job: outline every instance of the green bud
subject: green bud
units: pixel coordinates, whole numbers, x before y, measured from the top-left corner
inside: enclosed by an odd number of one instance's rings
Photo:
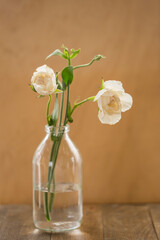
[[[93,59],[94,61],[98,61],[102,58],[107,58],[105,56],[101,55],[96,55]]]

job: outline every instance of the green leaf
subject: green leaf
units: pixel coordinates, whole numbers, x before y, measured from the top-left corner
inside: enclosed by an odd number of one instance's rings
[[[71,49],[71,52],[74,53],[79,53],[81,49],[75,50],[76,49]]]
[[[56,125],[58,119],[59,109],[58,96],[59,95],[56,95],[55,100],[54,109],[52,113],[52,117],[53,125]]]
[[[55,51],[46,57],[46,60],[50,58],[51,57],[56,55],[64,58],[67,59],[67,57],[58,49],[55,50]]]
[[[76,57],[77,55],[78,53],[79,55],[80,49],[77,50],[71,49],[72,54],[71,54],[70,58],[72,59]]]
[[[73,79],[73,67],[71,66],[66,66],[68,67],[64,68],[61,74],[63,80],[66,86],[67,86],[72,83]]]

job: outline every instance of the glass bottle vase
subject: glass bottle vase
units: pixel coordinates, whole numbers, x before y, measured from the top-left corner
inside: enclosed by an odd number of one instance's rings
[[[60,232],[74,229],[79,227],[81,223],[82,217],[82,160],[79,152],[72,141],[69,136],[69,125],[56,128],[45,126],[46,136],[40,144],[35,152],[33,159],[33,217],[34,223],[37,228],[45,231]]]

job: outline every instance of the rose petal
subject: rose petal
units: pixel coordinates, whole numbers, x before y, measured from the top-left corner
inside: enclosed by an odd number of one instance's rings
[[[39,67],[35,70],[38,72],[48,72],[50,74],[54,74],[55,75],[53,70],[49,67],[46,65],[44,65]]]
[[[116,91],[119,91],[124,92],[124,90],[121,82],[116,80],[107,80],[109,81],[105,81],[103,85],[105,89]]]
[[[124,112],[130,109],[132,105],[133,101],[132,96],[130,94],[126,93],[123,93],[119,95],[119,98],[121,102],[121,111]]]
[[[100,97],[102,95],[108,90],[105,89],[103,89],[99,91],[96,96],[95,95],[94,101],[97,101]]]
[[[98,106],[100,110],[101,108],[101,111],[104,107],[104,105],[108,105],[108,104],[110,101],[110,97],[112,93],[106,90],[105,91],[99,98],[98,101]]]
[[[41,95],[48,95],[54,93],[57,88],[56,80],[54,70],[47,66],[48,65],[44,65],[42,66],[37,68],[36,71],[35,73],[34,71],[32,78],[31,77],[31,82],[37,92]]]
[[[42,86],[35,84],[33,84],[33,85],[37,92],[41,95],[47,95],[51,94],[56,90],[55,87],[50,88],[49,90],[45,88]]]
[[[121,113],[119,112],[112,114],[105,113],[104,115],[103,111],[99,111],[98,113],[98,117],[101,122],[101,123],[106,124],[112,125],[115,124],[120,121],[121,117]]]

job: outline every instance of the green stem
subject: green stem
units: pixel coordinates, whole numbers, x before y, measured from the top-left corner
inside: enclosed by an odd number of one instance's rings
[[[49,208],[49,212],[51,212],[54,199],[55,183],[55,179],[54,172],[57,158],[60,145],[63,136],[63,132],[62,132],[60,137],[58,141],[54,142],[53,146],[52,147],[50,159],[50,163],[52,160],[52,170],[49,165],[48,180],[48,194],[50,191],[50,187],[52,179],[53,179],[53,190],[50,194]],[[63,112],[64,98],[64,81],[62,86],[63,88],[63,90],[61,100],[61,108],[60,112],[59,127],[60,129],[61,125]],[[64,121],[64,125],[66,125],[66,121],[67,117],[69,102],[69,87],[68,85],[67,92],[67,101],[65,117]],[[70,67],[70,56],[68,59],[68,64]],[[45,207],[48,209],[48,205]],[[54,159],[52,158],[54,157]],[[47,203],[48,204],[48,200]],[[59,133],[58,134],[59,136]],[[54,153],[54,156],[53,155]],[[50,217],[49,218],[50,220]]]
[[[64,97],[64,90],[63,90],[61,98],[61,106],[60,115],[59,124],[59,128],[61,126],[62,118],[63,111]],[[64,84],[64,83],[63,82],[63,84]]]
[[[56,141],[55,140],[52,146],[50,158],[49,164],[48,175],[48,180],[49,182],[51,171],[51,167],[52,169],[51,163],[53,159],[53,155],[55,146],[56,145]],[[49,186],[48,187],[49,189]]]
[[[89,63],[80,65],[73,67],[74,70],[79,68],[91,66],[90,65],[96,60],[92,59]]]
[[[58,156],[57,152],[59,148],[59,144],[56,140],[53,144],[50,157],[50,162],[52,162],[52,166],[49,166],[48,177],[48,192],[50,192],[50,187],[52,179],[52,177],[54,182],[53,186],[53,190],[50,194],[49,208],[49,212],[51,212],[54,198],[55,181],[54,176],[54,171],[56,162],[57,154]],[[58,125],[60,129],[61,125],[63,112],[64,98],[64,91],[62,92],[61,101],[61,105],[60,114],[59,125]]]
[[[82,101],[78,103],[75,103],[74,106],[71,111],[70,116],[70,118],[76,108],[84,103],[85,103],[89,101],[93,101],[95,97],[96,96],[91,96],[93,97],[90,97],[86,99],[85,99]],[[68,122],[68,121],[67,120],[67,122]]]
[[[57,142],[57,144],[55,148],[54,157],[52,169],[49,180],[48,179],[48,184],[49,188],[48,186],[48,191],[50,191],[50,187],[52,179],[53,179],[53,189],[51,193],[50,194],[49,208],[49,212],[51,212],[54,199],[55,192],[54,194],[55,188],[55,181],[54,172],[56,164],[56,162],[58,154],[59,147],[61,142],[61,137]]]
[[[50,218],[48,206],[48,192],[44,192],[44,199],[45,207],[44,211],[45,209],[45,214],[47,221],[50,221]]]
[[[62,135],[59,140],[60,141],[57,141],[56,151],[55,152],[55,156],[52,168],[52,170],[48,184],[48,186],[50,186],[52,178],[53,178],[54,171],[55,167],[58,154],[59,147],[61,142],[62,138],[63,135]]]
[[[47,192],[48,196],[50,192],[50,196],[49,207],[48,204],[48,199],[45,203],[45,210],[46,218],[49,222],[51,220],[50,217],[49,212],[51,212],[52,208],[52,207],[54,196],[55,183],[54,178],[54,171],[56,162],[57,154],[57,150],[59,146],[59,142],[55,140],[55,142],[53,144],[51,152],[49,165],[48,176],[48,185],[47,183],[48,190],[48,194]],[[51,192],[51,183],[53,177],[53,188]],[[52,165],[50,164],[51,162],[52,164]],[[46,201],[46,198],[45,199]]]
[[[68,66],[72,65],[71,64],[70,56],[69,55],[68,62]]]
[[[98,61],[102,58],[106,58],[104,56],[100,55],[96,55],[89,63],[80,65],[73,67],[74,70],[78,68],[87,67],[91,65],[94,61]]]
[[[68,112],[69,102],[69,91],[70,89],[68,84],[67,91],[67,97],[66,110],[64,122],[64,127],[66,125],[67,121]]]
[[[50,193],[50,197],[49,206],[49,212],[53,211],[52,210],[52,208],[54,197],[55,191],[54,193],[55,185],[55,178],[53,174],[53,192]]]
[[[47,110],[46,114],[47,118],[47,123],[48,121],[49,113],[49,109],[52,98],[52,95],[49,95],[49,98],[47,106]]]
[[[45,214],[47,221],[50,221],[50,218],[48,206],[48,192],[45,192],[44,195],[44,208]],[[49,120],[49,109],[52,98],[51,94],[50,96],[49,94],[49,99],[48,101],[46,114],[47,118],[48,125],[50,125]],[[49,176],[51,171],[51,167],[49,166],[48,176]],[[53,147],[52,145],[51,155],[54,153],[52,153],[53,151]],[[51,159],[50,160],[51,162]]]

